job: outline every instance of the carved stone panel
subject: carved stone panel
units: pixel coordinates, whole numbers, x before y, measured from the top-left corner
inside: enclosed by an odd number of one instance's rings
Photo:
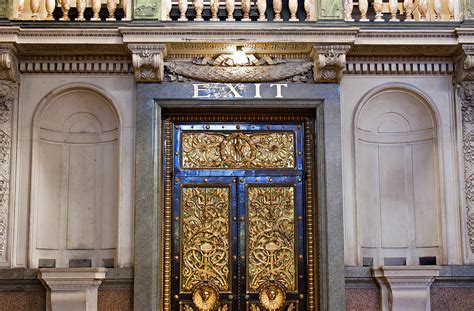
[[[465,197],[466,203],[466,215],[468,239],[469,246],[472,252],[474,252],[474,96],[474,81],[468,81],[460,84],[458,90],[458,95],[461,100],[462,118],[462,132],[464,160]]]
[[[17,92],[17,86],[14,82],[2,81],[0,79],[0,262],[4,262],[7,261],[8,228],[9,222],[10,183],[11,152],[12,138],[12,108]]]

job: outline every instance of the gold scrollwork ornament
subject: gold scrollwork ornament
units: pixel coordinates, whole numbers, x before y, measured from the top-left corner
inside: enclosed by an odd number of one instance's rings
[[[192,293],[192,300],[194,304],[199,311],[211,311],[217,306],[218,302],[218,292],[216,287],[210,283],[206,282],[204,283],[199,283],[195,288]]]
[[[260,288],[259,295],[259,302],[266,310],[271,311],[278,311],[285,304],[286,298],[285,288],[281,285],[277,283],[273,282],[267,282]]]

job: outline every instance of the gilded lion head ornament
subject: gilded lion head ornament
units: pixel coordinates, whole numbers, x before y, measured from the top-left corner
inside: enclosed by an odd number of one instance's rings
[[[192,293],[192,300],[194,304],[199,311],[208,311],[212,310],[217,306],[218,300],[218,292],[216,287],[210,283],[204,282],[196,285]]]
[[[259,299],[260,303],[266,310],[273,311],[277,311],[285,304],[286,298],[285,288],[281,285],[277,283],[273,282],[267,282],[260,288],[259,293]]]

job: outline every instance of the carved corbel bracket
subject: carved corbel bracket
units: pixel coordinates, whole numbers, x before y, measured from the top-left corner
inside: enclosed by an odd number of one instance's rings
[[[13,46],[7,45],[6,46],[0,45],[0,80],[6,80],[14,82],[18,81],[18,60],[16,56],[16,50]]]
[[[457,82],[470,81],[474,81],[474,45],[462,45],[462,51],[455,60],[456,68],[455,66],[456,78]]]
[[[315,45],[311,53],[311,57],[314,63],[314,81],[321,83],[339,83],[342,77],[342,75],[346,62],[346,54],[351,46],[348,45]]]
[[[132,61],[134,69],[135,77],[137,82],[162,82],[164,75],[164,59],[166,56],[166,46],[163,44],[141,44],[139,45],[129,45],[128,47],[133,53],[132,57]]]

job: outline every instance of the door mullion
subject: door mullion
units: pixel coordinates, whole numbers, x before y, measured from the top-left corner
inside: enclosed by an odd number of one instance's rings
[[[246,218],[245,195],[245,186],[244,177],[239,178],[238,190],[238,209],[239,225],[238,234],[239,238],[238,249],[238,270],[237,274],[238,278],[238,310],[246,310],[246,298],[245,296],[246,292],[246,288],[245,284],[246,280]]]

